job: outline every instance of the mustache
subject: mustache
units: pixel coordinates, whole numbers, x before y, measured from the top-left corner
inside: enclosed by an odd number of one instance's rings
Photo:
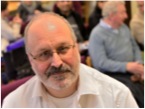
[[[61,65],[58,67],[53,66],[48,69],[46,73],[47,77],[51,76],[52,74],[59,73],[72,73],[72,71],[70,67],[66,65]]]

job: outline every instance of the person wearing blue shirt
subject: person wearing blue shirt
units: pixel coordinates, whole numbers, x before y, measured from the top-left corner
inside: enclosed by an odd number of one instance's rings
[[[96,26],[94,28],[90,35],[89,44],[89,54],[91,58],[94,69],[95,68],[113,77],[122,82],[130,88],[134,96],[137,101],[139,106],[142,107],[144,106],[144,94],[143,85],[138,81],[143,81],[144,79],[144,68],[142,64],[141,52],[140,51],[135,41],[131,35],[129,28],[124,24],[124,21],[127,17],[127,15],[124,2],[116,1],[111,2],[111,1],[106,3],[105,4],[102,11],[103,19],[101,19],[100,23]]]

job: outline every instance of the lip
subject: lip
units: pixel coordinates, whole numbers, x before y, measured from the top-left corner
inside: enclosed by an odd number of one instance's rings
[[[50,74],[51,75],[58,75],[66,73],[67,72],[57,72]]]
[[[63,71],[57,71],[59,72],[55,71],[57,72],[46,73],[46,75],[49,79],[50,76],[58,75],[62,75],[66,73],[72,73],[71,70],[67,70]]]
[[[57,75],[61,75],[67,72],[54,72],[56,73],[51,73],[47,75],[48,77]]]

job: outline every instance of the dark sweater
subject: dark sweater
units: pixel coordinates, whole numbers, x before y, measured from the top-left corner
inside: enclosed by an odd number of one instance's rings
[[[72,10],[71,11],[69,15],[69,16],[73,16],[73,17],[75,20],[77,24],[81,34],[84,40],[88,40],[87,34],[86,30],[84,26],[83,20],[79,14]],[[54,12],[62,16],[67,19],[68,16],[62,14],[58,8],[56,6]]]

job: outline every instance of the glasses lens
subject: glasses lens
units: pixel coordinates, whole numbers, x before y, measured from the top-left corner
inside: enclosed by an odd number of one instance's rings
[[[40,53],[35,57],[32,56],[34,60],[35,59],[39,61],[45,61],[50,60],[53,55],[53,53],[57,53],[61,58],[65,56],[70,50],[70,49],[74,47],[74,45],[69,45],[67,46],[62,46],[57,48],[56,52],[50,52],[50,50],[48,51],[44,51],[41,53]]]

